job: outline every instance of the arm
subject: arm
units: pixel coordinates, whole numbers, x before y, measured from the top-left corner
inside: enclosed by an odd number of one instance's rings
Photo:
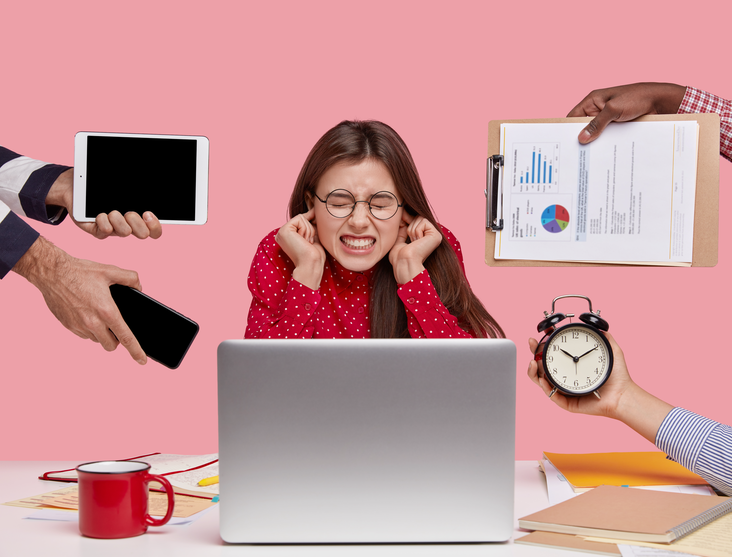
[[[140,290],[140,284],[137,273],[89,261],[81,260],[72,257],[43,238],[39,236],[13,267],[13,271],[24,277],[41,291],[50,310],[63,325],[81,338],[90,339],[101,344],[108,351],[114,350],[121,343],[138,363],[145,364],[147,360],[146,355],[120,314],[109,290],[111,284],[123,284]]]
[[[19,217],[14,213],[10,209],[7,205],[0,201],[0,279],[4,278],[7,274],[18,262],[38,238],[39,234]]]
[[[68,212],[72,212],[73,196],[73,171],[70,167],[50,164],[25,157],[0,146],[0,236],[3,240],[0,244],[0,279],[12,268],[38,237],[37,233],[16,215],[23,216],[46,223],[56,225],[63,221]],[[139,238],[151,237],[158,238],[163,233],[159,221],[149,212],[144,214],[144,219],[135,213],[128,213],[124,216],[115,211],[108,215],[104,214],[98,215],[96,223],[75,223],[83,230],[101,239],[111,235],[124,236],[132,234]]]
[[[625,424],[656,445],[670,457],[727,493],[732,493],[732,429],[699,417],[688,426],[680,425],[679,408],[675,408],[639,387],[630,377],[622,351],[610,334],[606,334],[614,353],[614,364],[611,376],[600,390],[602,398],[598,400],[595,396],[567,397],[557,391],[550,399],[558,406],[570,412],[609,417]],[[545,394],[550,395],[552,387],[544,377],[541,363],[533,360],[529,363],[528,374],[531,380],[542,388]],[[529,345],[533,354],[536,350],[538,342],[530,338]],[[711,435],[712,430],[716,432],[717,442]],[[696,449],[692,452],[689,447]]]
[[[728,495],[732,495],[732,428],[701,416],[681,408],[674,408],[665,418],[658,431],[655,444],[673,460],[701,476],[716,488]]]
[[[459,326],[457,318],[451,315],[440,299],[426,270],[407,283],[399,286],[398,294],[404,305],[407,313],[409,331],[412,338],[471,338],[473,337]]]
[[[698,89],[666,83],[638,83],[593,91],[569,112],[568,117],[587,116],[595,117],[579,135],[579,142],[585,144],[597,139],[610,122],[615,121],[621,122],[631,120],[646,114],[657,114],[716,113],[720,115],[720,154],[732,163],[732,101],[724,99]]]
[[[421,271],[404,283],[400,283],[398,294],[404,305],[407,312],[409,334],[414,338],[471,338],[472,336],[460,327],[457,320],[449,311],[441,301],[435,289],[428,272],[423,266],[426,256],[414,267]],[[400,236],[407,233],[412,241],[409,245],[416,244],[435,228],[425,220],[420,224],[430,229],[420,232],[417,219],[410,221],[409,226],[400,231]],[[434,230],[438,236],[438,245],[444,236],[451,248],[455,251],[463,274],[465,274],[460,243],[448,229],[441,227],[441,231]],[[395,267],[395,273],[399,284],[399,275]],[[427,255],[436,248],[432,248]],[[405,237],[400,240],[405,241]]]
[[[45,200],[49,190],[54,182],[68,167],[51,165],[22,156],[0,146],[0,278],[4,277],[17,263],[38,238],[39,234],[30,227],[19,215],[52,224],[57,224],[65,217],[65,212],[56,206],[47,210]]]
[[[312,338],[316,326],[310,320],[322,299],[318,291],[298,281],[294,275],[295,265],[280,247],[274,237],[278,231],[274,231],[261,242],[252,263],[248,279],[248,287],[253,296],[248,316],[245,338]]]
[[[0,200],[6,203],[16,214],[51,224],[60,224],[68,213],[73,213],[73,169],[67,166],[50,164],[23,156],[0,146]],[[162,233],[162,228],[157,218],[150,212],[144,213],[142,217],[135,212],[128,212],[123,216],[117,210],[110,213],[98,215],[95,223],[81,223],[74,221],[78,227],[100,239],[113,235],[123,237],[132,234],[139,238],[159,238]]]
[[[79,336],[100,343],[107,350],[114,350],[120,342],[138,363],[144,364],[147,359],[139,344],[123,320],[109,292],[109,285],[115,283],[124,284],[139,289],[141,285],[135,272],[74,258],[44,239],[17,215],[24,216],[52,224],[60,224],[71,204],[64,204],[60,199],[70,197],[73,178],[69,167],[48,164],[25,157],[0,147],[0,250],[0,279],[12,270],[25,278],[40,290],[49,308],[64,326]]]

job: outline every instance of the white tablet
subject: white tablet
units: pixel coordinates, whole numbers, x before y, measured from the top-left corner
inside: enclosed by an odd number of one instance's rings
[[[146,211],[152,211],[163,224],[203,224],[207,221],[209,142],[207,137],[93,132],[78,132],[75,137],[74,189],[73,218],[81,222],[93,222],[97,215],[117,210],[123,214],[133,210],[141,215]]]

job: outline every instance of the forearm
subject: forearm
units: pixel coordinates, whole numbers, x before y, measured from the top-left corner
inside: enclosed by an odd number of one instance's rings
[[[421,260],[408,260],[401,260],[393,267],[395,278],[398,284],[406,284],[426,270]]]
[[[0,201],[0,279],[6,276],[18,263],[31,247],[39,239],[39,234],[22,219],[12,212],[9,207]]]
[[[60,273],[68,255],[41,236],[40,235],[15,265],[12,270],[27,280],[36,287],[38,287],[47,282],[56,279]]]
[[[312,322],[312,317],[320,302],[321,295],[317,292],[300,283],[293,278],[288,285],[281,299],[277,300],[261,296],[259,292],[253,291],[253,297],[248,316],[245,338],[312,338],[316,328]]]
[[[670,83],[645,83],[640,85],[648,87],[648,94],[653,103],[653,111],[658,114],[676,114],[678,111],[685,94],[686,87]]]
[[[644,390],[632,382],[624,391],[616,406],[610,414],[611,417],[624,423],[651,442],[655,443],[657,433],[661,424],[673,407]]]
[[[314,261],[307,264],[303,264],[295,268],[292,274],[292,278],[301,284],[313,290],[318,290],[322,279],[324,267],[322,262],[318,261]]]
[[[46,197],[45,202],[47,206],[53,206],[66,209],[70,213],[73,205],[73,168],[69,168],[60,174],[51,186]]]
[[[407,312],[409,334],[414,338],[473,338],[470,334],[461,328],[456,317],[451,314],[441,301],[434,287],[427,271],[424,271],[407,283],[399,286],[398,294]]]

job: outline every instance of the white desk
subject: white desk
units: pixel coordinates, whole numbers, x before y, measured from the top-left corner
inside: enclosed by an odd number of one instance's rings
[[[94,557],[167,556],[181,557],[234,556],[293,556],[355,555],[447,556],[476,555],[495,557],[545,555],[549,557],[577,557],[579,553],[561,550],[518,545],[511,542],[501,544],[420,545],[247,546],[226,544],[220,539],[218,507],[213,509],[191,525],[151,527],[146,534],[138,537],[116,540],[97,540],[80,536],[77,522],[63,522],[24,520],[33,510],[0,505],[0,557],[43,556],[63,557],[70,556]],[[75,467],[79,462],[27,461],[0,461],[0,502],[6,502],[59,489],[68,484],[43,481],[36,479],[42,472]],[[535,461],[518,461],[516,465],[515,496],[515,519],[548,506],[545,480]],[[519,537],[525,534],[517,530],[514,537]]]

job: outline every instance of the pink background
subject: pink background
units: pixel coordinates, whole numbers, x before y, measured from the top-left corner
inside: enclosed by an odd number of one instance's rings
[[[517,459],[537,458],[542,451],[650,450],[654,447],[622,425],[606,419],[568,415],[554,406],[524,375],[529,356],[526,341],[556,295],[578,292],[590,296],[625,351],[634,379],[666,400],[729,423],[732,377],[725,347],[729,345],[730,220],[723,217],[731,206],[732,164],[721,160],[719,265],[715,268],[494,269],[484,265],[484,188],[488,122],[493,119],[564,116],[590,89],[644,80],[678,82],[732,97],[732,74],[729,69],[729,2],[708,2],[722,14],[700,9],[696,15],[625,0],[606,5],[587,2],[312,2],[127,2],[121,6],[71,0],[67,2],[13,2],[3,8],[2,118],[0,144],[42,160],[73,165],[73,135],[80,130],[207,135],[211,141],[209,222],[204,226],[168,226],[160,240],[112,239],[97,241],[66,221],[59,228],[34,224],[45,236],[73,255],[139,271],[144,291],[198,321],[202,330],[181,367],[173,372],[153,362],[141,368],[121,348],[111,354],[67,331],[52,317],[38,291],[12,272],[0,285],[1,459],[116,459],[150,452],[205,453],[217,451],[216,348],[220,340],[243,337],[250,296],[245,283],[250,262],[260,238],[284,222],[288,197],[303,160],[319,135],[342,119],[380,119],[392,125],[409,145],[438,218],[460,238],[472,287],[518,346]]]

